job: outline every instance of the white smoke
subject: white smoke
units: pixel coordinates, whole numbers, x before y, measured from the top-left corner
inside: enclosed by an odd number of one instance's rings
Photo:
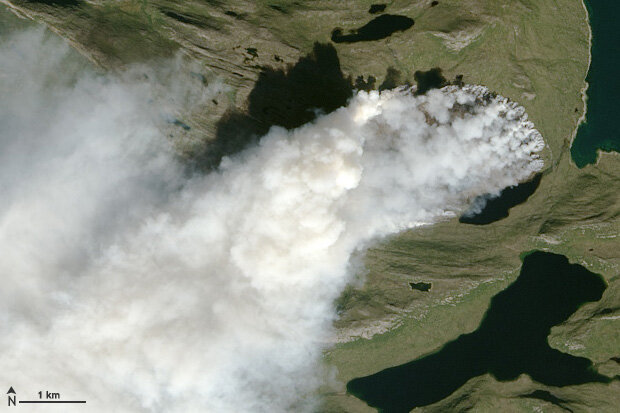
[[[275,127],[256,146],[223,161],[217,172],[185,179],[158,124],[160,112],[149,100],[152,92],[146,82],[133,83],[86,74],[74,81],[60,81],[66,49],[39,34],[25,33],[4,41],[0,46],[0,277],[0,381],[15,388],[20,399],[34,399],[39,390],[59,391],[64,399],[87,399],[87,411],[270,412],[312,410],[324,375],[320,367],[322,344],[328,340],[334,315],[333,302],[347,282],[350,255],[376,238],[459,214],[476,195],[495,192],[524,180],[543,167],[536,153],[542,149],[543,141],[520,107],[477,86],[449,87],[415,98],[408,89],[357,94],[347,106],[293,131]]]

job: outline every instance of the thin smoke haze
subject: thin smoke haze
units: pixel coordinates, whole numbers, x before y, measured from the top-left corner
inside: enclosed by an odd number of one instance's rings
[[[256,146],[223,160],[216,172],[187,178],[161,128],[161,109],[151,102],[155,92],[148,81],[130,81],[123,77],[97,76],[66,64],[67,45],[40,32],[21,32],[0,42],[0,274],[3,286],[0,292],[0,378],[24,396],[45,389],[60,392],[65,399],[85,399],[90,412],[262,412],[313,411],[319,402],[317,391],[331,373],[320,364],[323,346],[333,334],[334,302],[351,276],[351,255],[381,237],[459,215],[477,195],[495,192],[525,180],[544,166],[537,154],[544,146],[542,138],[519,106],[478,86],[449,87],[416,97],[407,89],[356,94],[347,105],[291,132],[275,126]],[[186,105],[191,94],[178,82],[168,88],[172,101]]]

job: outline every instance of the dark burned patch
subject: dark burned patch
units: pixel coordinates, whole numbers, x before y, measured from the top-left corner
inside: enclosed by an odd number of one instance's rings
[[[542,179],[542,172],[534,176],[531,180],[512,187],[508,187],[501,191],[499,196],[491,199],[487,199],[485,205],[480,212],[472,214],[464,214],[459,218],[459,222],[467,224],[480,225],[484,225],[492,223],[508,217],[510,209],[525,202],[537,189]]]
[[[442,73],[442,68],[436,67],[426,71],[416,71],[414,74],[414,78],[417,84],[415,95],[423,95],[427,92],[432,89],[440,88],[446,86],[448,83],[446,79]]]
[[[431,287],[432,287],[432,283],[420,282],[410,282],[409,285],[412,290],[418,290],[416,291],[426,292],[430,291]]]
[[[433,1],[432,1],[430,6],[433,7],[437,6],[439,3],[440,2],[435,0]]]
[[[226,12],[225,10],[225,15],[227,15],[233,17],[239,17],[239,14],[233,11],[229,10],[227,10]]]
[[[316,118],[315,109],[328,113],[344,105],[352,95],[353,88],[352,81],[342,73],[337,53],[332,45],[315,43],[313,51],[285,69],[263,68],[253,89],[248,97],[247,112],[231,111],[225,114],[216,126],[216,137],[203,153],[193,159],[197,166],[203,169],[211,169],[218,166],[222,157],[236,153],[254,142],[268,131],[271,126],[276,125],[290,129],[298,127]]]
[[[368,13],[373,14],[381,13],[385,11],[386,7],[386,4],[372,4],[369,9],[368,12]]]
[[[332,31],[331,40],[336,43],[352,43],[364,41],[371,41],[383,39],[389,37],[395,32],[404,31],[410,28],[414,25],[414,20],[406,16],[385,14],[375,18],[365,25],[347,34],[343,34],[341,29],[337,28]]]

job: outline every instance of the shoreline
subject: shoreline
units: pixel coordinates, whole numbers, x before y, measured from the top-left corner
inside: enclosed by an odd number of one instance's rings
[[[573,160],[570,152],[578,132],[578,130],[582,123],[586,122],[587,108],[588,108],[587,101],[588,99],[587,92],[589,88],[589,84],[587,81],[587,77],[589,73],[592,62],[592,43],[593,37],[589,14],[587,7],[585,3],[586,0],[581,0],[581,3],[586,15],[586,21],[588,29],[588,62],[586,74],[584,78],[584,85],[580,91],[583,104],[583,110],[582,114],[578,120],[572,134],[568,149],[569,161],[571,165],[579,169]],[[601,150],[597,148],[597,159],[594,165],[595,167],[600,160],[600,154]]]
[[[586,14],[586,21],[588,29],[588,67],[584,81],[584,85],[581,90],[581,93],[583,105],[583,112],[580,118],[579,118],[571,140],[571,147],[573,142],[573,141],[576,136],[578,128],[586,119],[587,109],[587,91],[589,87],[589,83],[587,81],[587,77],[589,73],[592,62],[592,39],[593,41],[592,27],[590,23],[589,13],[585,4],[585,0],[581,0],[582,5]]]
[[[601,148],[596,149],[597,158],[594,164],[589,164],[581,168],[577,167],[576,163],[574,162],[570,153],[570,149],[571,149],[578,132],[578,130],[582,123],[586,122],[587,108],[587,99],[588,101],[587,91],[589,87],[589,84],[586,79],[589,73],[592,62],[592,43],[593,37],[589,14],[585,1],[587,0],[581,0],[582,5],[586,14],[586,19],[589,33],[588,40],[589,47],[588,50],[588,70],[584,79],[584,85],[581,91],[583,106],[583,112],[577,123],[572,135],[569,146],[569,160],[570,164],[578,169],[583,169],[589,166],[595,167],[599,165],[599,164],[606,155],[616,156],[620,156],[620,152],[612,150],[608,151]]]

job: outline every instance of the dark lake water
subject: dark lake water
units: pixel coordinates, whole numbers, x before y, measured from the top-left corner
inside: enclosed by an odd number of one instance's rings
[[[459,222],[468,224],[479,225],[486,225],[504,218],[508,217],[510,209],[518,205],[523,203],[535,192],[539,185],[543,175],[540,172],[528,181],[511,187],[506,188],[500,192],[499,196],[487,200],[485,205],[480,212],[472,214],[464,214],[459,218]]]
[[[526,374],[539,383],[551,386],[563,386],[594,382],[608,382],[612,379],[595,372],[589,359],[570,355],[552,348],[548,345],[547,338],[552,327],[565,321],[584,303],[599,300],[607,286],[600,275],[590,272],[580,265],[572,264],[562,255],[537,251],[527,255],[524,259],[520,274],[510,286],[493,297],[490,306],[477,330],[469,334],[462,335],[436,352],[405,364],[383,370],[367,377],[357,378],[347,383],[347,391],[383,412],[407,412],[416,407],[428,405],[444,399],[474,377],[489,373],[502,382],[514,380],[521,374]],[[542,394],[522,394],[525,397],[541,398],[546,396]]]
[[[353,43],[363,41],[370,41],[384,39],[396,32],[406,30],[410,28],[414,25],[414,20],[406,16],[385,14],[377,17],[353,32],[348,34],[343,34],[341,29],[334,29],[331,36],[331,40],[336,43]]]
[[[381,13],[385,11],[387,5],[385,4],[372,4],[369,9],[368,11],[370,14],[374,14]]]
[[[585,0],[588,9],[593,36],[592,45],[592,62],[587,77],[589,85],[587,92],[588,98],[586,118],[586,122],[580,125],[577,135],[571,147],[571,156],[576,165],[581,168],[588,164],[594,164],[597,159],[597,148],[606,151],[620,151],[620,130],[618,118],[620,111],[620,77],[617,72],[620,65],[620,50],[618,30],[618,22],[620,18],[620,1],[608,0]]]

